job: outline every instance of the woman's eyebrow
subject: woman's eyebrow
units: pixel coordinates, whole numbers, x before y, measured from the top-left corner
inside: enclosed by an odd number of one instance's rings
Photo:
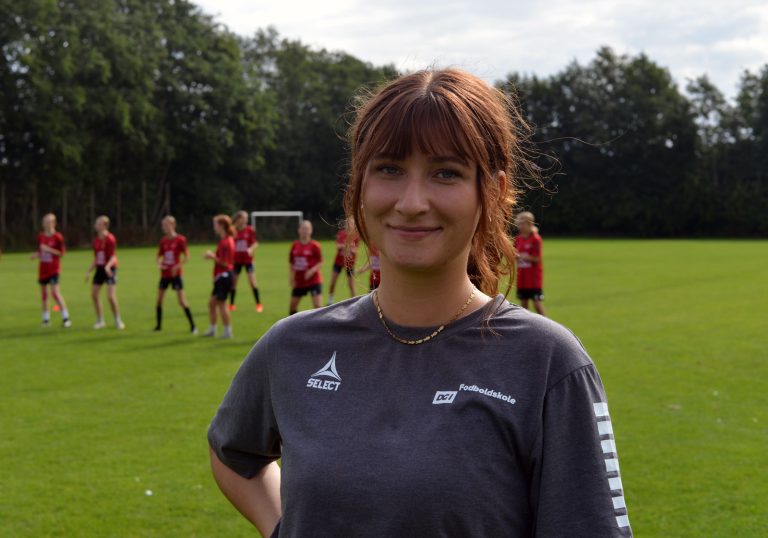
[[[438,156],[433,156],[429,159],[432,164],[441,163],[454,163],[459,164],[463,166],[468,166],[469,164],[467,160],[459,156],[455,155],[436,155]]]
[[[370,160],[372,161],[375,160],[398,160],[396,161],[402,160],[402,156],[399,156],[392,153],[380,153],[373,155]]]

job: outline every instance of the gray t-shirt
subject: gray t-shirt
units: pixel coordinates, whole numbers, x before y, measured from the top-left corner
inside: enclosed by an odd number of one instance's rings
[[[248,479],[264,466],[282,456],[282,519],[272,536],[301,537],[625,537],[631,536],[605,394],[598,373],[580,342],[564,327],[496,297],[490,305],[451,324],[433,340],[415,347],[399,343],[388,335],[379,320],[370,294],[284,319],[273,326],[256,344],[238,371],[209,429],[209,442],[224,464]],[[402,338],[418,338],[432,331],[428,328],[418,329],[389,325]]]

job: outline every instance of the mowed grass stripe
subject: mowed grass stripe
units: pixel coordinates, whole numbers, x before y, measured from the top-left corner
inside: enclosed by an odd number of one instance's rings
[[[35,279],[36,264],[21,254],[5,254],[0,262],[0,444],[0,526],[3,536],[253,536],[253,531],[226,503],[209,476],[205,435],[206,427],[242,358],[260,335],[287,311],[289,293],[287,267],[288,243],[263,243],[257,251],[256,266],[266,312],[257,315],[247,282],[240,281],[232,342],[189,337],[186,321],[173,292],[167,292],[163,333],[152,333],[157,280],[153,249],[120,249],[119,296],[127,331],[117,332],[110,323],[103,331],[92,331],[93,311],[83,276],[91,257],[90,251],[72,251],[64,258],[62,286],[75,325],[65,332],[56,313],[51,329],[39,328],[39,294]],[[637,536],[763,536],[768,530],[764,504],[768,488],[760,476],[768,461],[768,386],[767,241],[558,240],[545,238],[545,302],[549,315],[575,331],[599,366],[609,397],[631,522]],[[201,259],[206,246],[198,245],[185,269],[186,290],[199,328],[207,326],[207,302],[211,286],[211,265]],[[324,284],[327,288],[334,245],[324,242]],[[342,279],[336,289],[337,300],[347,297],[346,284]],[[367,288],[367,275],[359,276],[359,292]]]

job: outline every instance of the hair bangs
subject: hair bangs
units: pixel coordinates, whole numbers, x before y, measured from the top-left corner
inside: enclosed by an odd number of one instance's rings
[[[376,155],[386,155],[402,160],[416,151],[432,156],[456,156],[468,162],[480,162],[481,158],[471,141],[474,137],[465,130],[471,127],[456,111],[444,96],[429,91],[417,96],[403,95],[393,101],[388,108],[369,129],[369,138],[366,145],[368,155],[362,156],[366,162]]]

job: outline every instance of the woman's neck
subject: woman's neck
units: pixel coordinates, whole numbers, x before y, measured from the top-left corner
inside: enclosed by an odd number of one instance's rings
[[[415,272],[403,271],[391,266],[386,260],[382,258],[382,280],[377,292],[379,304],[385,317],[402,326],[429,327],[443,324],[450,320],[468,299],[472,291],[473,286],[466,272],[466,264],[446,268],[439,273]],[[463,313],[463,317],[477,310],[486,304],[491,298],[477,290],[474,298]]]

